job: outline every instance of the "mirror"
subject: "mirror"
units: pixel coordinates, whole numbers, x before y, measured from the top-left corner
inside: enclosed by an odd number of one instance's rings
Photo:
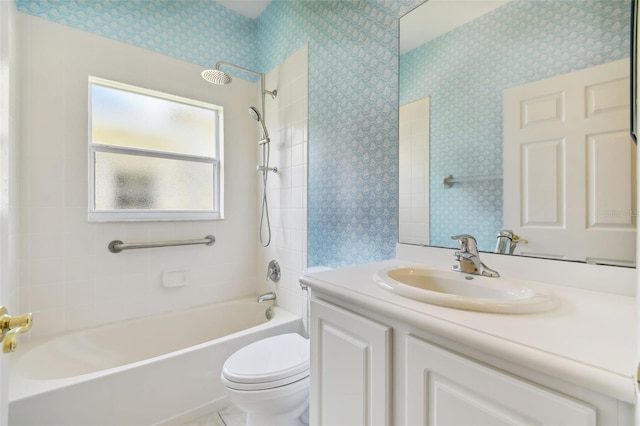
[[[519,240],[513,254],[629,266],[635,264],[635,148],[629,133],[629,100],[630,4],[628,0],[429,0],[400,19],[400,242],[455,248],[457,244],[449,236],[464,233],[476,236],[481,251],[496,252],[499,232],[504,229],[513,230]],[[553,130],[557,123],[561,127],[573,126],[571,132]],[[597,125],[585,124],[584,117],[595,117]],[[611,124],[610,128],[598,127],[602,121]],[[572,88],[575,81],[583,82],[579,88]]]

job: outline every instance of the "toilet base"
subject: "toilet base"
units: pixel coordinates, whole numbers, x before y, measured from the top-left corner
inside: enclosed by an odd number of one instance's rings
[[[262,416],[254,414],[248,413],[246,426],[308,426],[308,422],[304,422],[305,415],[294,418],[289,417],[291,416]],[[305,417],[308,418],[308,415]]]
[[[251,412],[247,413],[247,419],[246,426],[308,426],[309,413],[308,412],[308,398],[303,408],[302,414],[299,409],[292,413],[290,412],[285,414],[275,415],[266,415],[262,413]]]
[[[308,426],[309,413],[308,412],[308,399],[306,399],[305,403],[293,412],[289,412],[284,414],[270,414],[272,415],[256,412],[247,412],[247,421],[246,426]]]
[[[247,414],[247,426],[306,426],[308,422],[309,392],[309,376],[303,379],[285,386],[270,389],[253,391],[240,391],[228,388],[225,389],[232,403]]]

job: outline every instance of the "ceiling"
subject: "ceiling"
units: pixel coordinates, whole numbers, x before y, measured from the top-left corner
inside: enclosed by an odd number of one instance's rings
[[[247,17],[252,19],[256,19],[264,10],[269,4],[272,0],[212,0],[215,2],[223,6],[241,14]]]
[[[507,3],[510,0],[429,0],[401,18],[400,31],[400,53],[403,54],[445,33],[479,17]]]

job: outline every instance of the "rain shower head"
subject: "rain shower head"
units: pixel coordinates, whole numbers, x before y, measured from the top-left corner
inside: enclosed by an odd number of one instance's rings
[[[202,78],[211,83],[218,85],[225,85],[231,83],[232,79],[230,75],[218,69],[210,69],[204,70],[201,74]]]
[[[277,90],[270,91],[265,89],[265,74],[261,73],[224,61],[220,61],[216,63],[215,68],[202,71],[201,74],[202,78],[211,83],[218,85],[225,85],[231,83],[232,79],[228,73],[220,70],[220,67],[226,67],[233,68],[242,72],[254,75],[260,78],[261,88],[263,99],[265,94],[271,95],[272,99],[276,99],[277,95]]]
[[[270,142],[270,140],[266,126],[262,117],[260,113],[255,107],[251,106],[248,109],[250,117],[257,121],[261,123],[263,131],[264,137],[258,144],[262,144]]]

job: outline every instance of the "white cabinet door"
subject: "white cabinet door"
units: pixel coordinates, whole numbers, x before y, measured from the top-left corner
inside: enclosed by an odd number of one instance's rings
[[[311,300],[311,361],[310,424],[320,426],[390,425],[391,347],[391,328],[346,310],[322,301]]]
[[[407,359],[405,375],[406,383],[406,417],[408,425],[472,425],[476,426],[489,425],[565,425],[569,426],[596,425],[596,410],[587,404],[498,371],[428,343],[412,336],[407,336]]]
[[[625,59],[505,90],[504,95],[504,227],[513,231],[529,243],[517,248],[518,253],[536,256],[578,260],[590,260],[609,263],[613,260],[625,262],[635,262],[636,220],[635,204],[636,148],[629,135],[629,61]]]

